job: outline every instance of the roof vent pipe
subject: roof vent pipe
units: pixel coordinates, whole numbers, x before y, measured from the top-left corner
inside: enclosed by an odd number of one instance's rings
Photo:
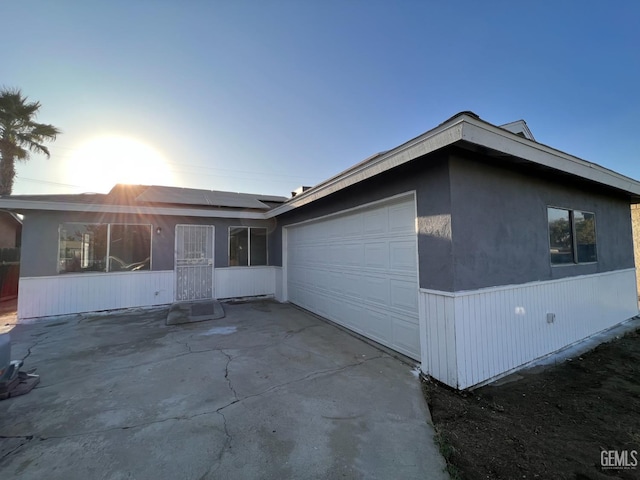
[[[311,186],[300,186],[290,193],[292,198],[312,188]]]

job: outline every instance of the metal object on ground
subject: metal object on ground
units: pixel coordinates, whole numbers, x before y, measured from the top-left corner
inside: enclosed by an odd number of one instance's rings
[[[11,356],[11,350],[10,337],[9,333],[4,333],[0,335],[0,400],[28,393],[38,384],[40,380],[39,376],[32,373],[36,370],[34,369],[28,372],[21,372],[20,369],[23,365],[23,360],[10,360]]]

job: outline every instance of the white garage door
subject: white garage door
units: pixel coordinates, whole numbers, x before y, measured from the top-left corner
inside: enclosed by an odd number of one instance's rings
[[[413,197],[404,198],[326,218],[319,221],[288,227],[286,240],[287,256],[287,285],[289,301],[346,327],[417,360],[420,356],[418,316],[418,291],[415,210]]]

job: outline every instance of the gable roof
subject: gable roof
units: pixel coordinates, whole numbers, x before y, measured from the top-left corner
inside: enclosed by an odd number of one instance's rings
[[[0,210],[0,216],[7,219],[17,227],[21,227],[23,223],[21,218],[20,218],[14,213],[10,211]]]
[[[310,203],[338,191],[434,152],[450,146],[458,146],[500,158],[520,166],[525,163],[543,169],[572,176],[610,188],[629,198],[631,203],[640,203],[640,182],[591,162],[586,161],[535,141],[525,122],[520,120],[500,127],[483,120],[473,112],[465,111],[455,115],[436,127],[413,139],[388,151],[377,154],[351,167],[290,199],[287,203],[266,213],[266,217],[273,217]]]
[[[529,140],[536,141],[524,120],[518,120],[513,122],[512,122],[499,126],[506,130],[521,136]]]

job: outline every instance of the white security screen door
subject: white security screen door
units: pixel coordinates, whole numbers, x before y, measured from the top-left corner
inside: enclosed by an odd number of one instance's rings
[[[214,298],[213,284],[214,226],[200,225],[176,225],[175,263],[176,281],[176,301],[182,301],[208,299]]]

